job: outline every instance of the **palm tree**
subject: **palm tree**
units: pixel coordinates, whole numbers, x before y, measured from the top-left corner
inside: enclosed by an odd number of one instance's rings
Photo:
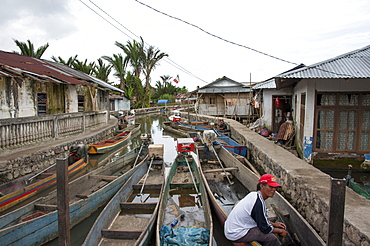
[[[115,70],[114,76],[118,77],[120,82],[119,88],[122,90],[125,90],[125,77],[126,73],[127,63],[126,59],[124,60],[121,54],[113,54],[113,56],[111,57],[107,56],[103,56],[102,58],[109,62],[113,67]]]
[[[140,77],[142,69],[142,62],[145,56],[144,51],[144,42],[142,38],[141,39],[141,43],[139,43],[135,40],[133,40],[133,42],[129,41],[128,40],[126,45],[124,45],[117,41],[115,42],[116,46],[117,46],[123,50],[126,55],[125,60],[128,63],[132,66],[134,73],[135,77]]]
[[[34,45],[32,44],[30,40],[27,40],[27,44],[26,42],[22,42],[15,39],[14,40],[14,41],[19,48],[21,52],[20,53],[15,51],[13,52],[15,53],[28,56],[37,58],[41,58],[41,57],[45,51],[49,46],[49,44],[48,43],[42,46],[41,46],[35,51]]]
[[[112,65],[108,65],[104,64],[103,60],[100,57],[98,60],[98,64],[93,67],[93,75],[97,78],[102,80],[108,82],[108,78],[112,68]]]
[[[157,65],[159,65],[159,61],[165,57],[169,55],[168,54],[161,52],[153,46],[148,46],[150,47],[145,50],[145,56],[143,60],[143,68],[145,77],[145,81],[146,95],[145,100],[147,104],[146,106],[149,106],[150,102],[150,75]]]
[[[78,59],[77,58],[78,55],[73,56],[75,57],[70,56],[72,57],[69,57],[67,61],[66,61],[59,56],[57,57],[53,56],[51,57],[53,61],[54,60],[56,62],[72,67],[74,62]]]
[[[95,62],[90,62],[89,65],[86,58],[83,62],[76,59],[73,63],[73,68],[77,70],[81,71],[87,74],[91,75],[95,66]]]

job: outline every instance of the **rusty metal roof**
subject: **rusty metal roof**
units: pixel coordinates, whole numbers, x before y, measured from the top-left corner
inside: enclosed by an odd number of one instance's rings
[[[63,83],[77,85],[79,84],[84,85],[90,85],[94,83],[106,89],[113,90],[123,93],[123,91],[105,82],[69,67],[63,64],[58,63],[26,56],[8,52],[0,51],[0,73],[6,76],[21,77],[29,77],[35,79],[44,80],[56,83]]]
[[[305,66],[299,69],[294,70],[283,73],[274,78],[291,79],[297,79],[320,78],[328,79],[345,78],[370,78],[370,45],[363,48],[355,50],[328,60],[323,61],[309,66]]]

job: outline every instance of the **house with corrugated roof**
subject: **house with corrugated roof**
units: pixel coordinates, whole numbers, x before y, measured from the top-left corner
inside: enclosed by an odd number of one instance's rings
[[[8,52],[0,51],[0,99],[2,107],[0,111],[0,119],[36,116],[40,115],[95,111],[110,111],[109,93],[115,92],[123,95],[124,91],[96,78],[62,64]]]
[[[251,106],[251,99],[253,95],[252,93],[250,84],[235,81],[225,76],[207,85],[196,90],[198,100],[196,104],[196,109],[199,114],[216,116],[221,117],[235,118],[239,120],[245,119],[254,114],[254,110]]]
[[[269,79],[261,82],[254,85],[252,88],[254,92],[253,105],[260,110],[261,120],[263,127],[267,128],[273,133],[277,133],[281,125],[284,123],[287,116],[291,115],[292,111],[292,101],[293,87],[286,87],[278,89],[276,87],[275,81],[274,77]],[[305,66],[302,63],[289,71],[303,67]]]
[[[315,164],[321,160],[354,159],[361,163],[370,153],[370,46],[365,47],[309,66],[304,66],[278,75],[273,78],[277,90],[292,89],[292,115],[294,120],[296,132],[296,145],[303,158]]]

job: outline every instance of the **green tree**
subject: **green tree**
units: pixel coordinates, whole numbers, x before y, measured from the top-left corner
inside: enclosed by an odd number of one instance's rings
[[[131,41],[127,41],[127,44],[125,45],[117,41],[116,41],[115,45],[121,48],[126,55],[125,59],[127,63],[131,64],[130,65],[133,69],[134,75],[139,78],[141,74],[142,70],[142,66],[145,55],[144,52],[144,42],[142,38],[141,39],[141,43],[139,43],[135,40]]]
[[[33,44],[30,40],[27,40],[27,44],[26,42],[22,42],[15,39],[14,40],[14,41],[20,50],[21,51],[20,53],[15,51],[13,52],[15,53],[28,56],[37,58],[41,58],[41,57],[46,50],[49,46],[49,44],[48,43],[42,46],[40,46],[36,51]]]
[[[72,64],[75,69],[83,72],[87,74],[92,75],[93,71],[93,69],[95,66],[95,62],[90,62],[89,64],[86,58],[84,61],[81,61],[77,59]]]
[[[143,60],[143,69],[145,77],[145,106],[149,106],[150,104],[150,90],[151,92],[150,85],[150,75],[157,65],[159,65],[159,61],[165,57],[169,55],[167,54],[162,52],[158,49],[157,49],[153,46],[149,46],[145,51],[145,56]]]
[[[112,57],[108,56],[103,56],[102,58],[109,62],[113,67],[115,71],[114,76],[115,76],[120,79],[119,80],[120,82],[119,87],[121,90],[125,90],[125,78],[127,65],[127,61],[123,57],[121,54],[113,54],[113,56]]]
[[[78,55],[73,56],[75,57],[70,56],[72,57],[69,57],[67,61],[62,58],[59,56],[57,57],[53,56],[51,57],[53,61],[54,60],[56,62],[72,67],[74,62],[76,61]]]
[[[112,68],[112,65],[108,65],[104,64],[103,60],[100,57],[98,60],[98,64],[96,64],[93,68],[93,76],[104,81],[108,82],[108,78]]]

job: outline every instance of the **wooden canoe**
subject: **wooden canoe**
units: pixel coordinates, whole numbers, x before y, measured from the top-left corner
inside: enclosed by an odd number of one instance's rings
[[[141,166],[121,188],[113,198],[109,202],[96,220],[85,240],[83,245],[89,246],[92,245],[118,245],[148,245],[154,233],[155,222],[157,218],[160,199],[162,192],[162,188],[164,184],[164,172],[165,168],[163,164],[163,159],[147,158],[145,164]]]
[[[144,163],[142,162],[134,167],[130,166],[137,157],[137,150],[133,150],[115,161],[102,166],[76,179],[69,183],[70,219],[71,228],[89,216],[100,207],[107,203],[136,170]],[[58,216],[56,204],[57,192],[54,191],[48,195],[40,198],[20,208],[4,215],[0,217],[1,224],[0,229],[0,243],[6,245],[41,245],[57,237],[58,235]]]
[[[234,205],[246,195],[249,191],[256,190],[256,186],[258,182],[259,177],[243,164],[231,153],[221,146],[215,146],[215,150],[218,156],[217,158],[211,149],[211,155],[207,155],[204,146],[197,146],[198,153],[201,163],[201,176],[206,187],[212,208],[213,207],[217,217],[223,225],[228,215],[231,211]],[[282,219],[287,226],[289,234],[282,242],[284,245],[298,245],[322,246],[326,244],[308,223],[296,210],[293,206],[277,192],[276,192],[273,198],[266,199],[266,203],[268,210],[268,215],[271,221]],[[238,245],[260,245],[254,241],[249,244],[235,244]],[[222,162],[222,167],[218,161],[218,159]]]
[[[0,209],[0,215],[6,213],[10,210],[15,206],[19,204],[24,204],[38,196],[42,192],[46,190],[50,191],[56,188],[56,171],[54,166],[54,169],[48,169],[47,171],[38,173],[38,174],[32,176],[28,175],[27,177],[10,182],[1,186]],[[87,147],[83,146],[80,148],[84,148],[84,156],[75,160],[72,159],[74,163],[68,166],[68,178],[72,180],[86,173],[86,168],[87,164],[86,157],[86,148]]]
[[[167,237],[171,237],[171,240],[179,241],[184,230],[189,230],[193,229],[199,231],[194,235],[198,235],[200,230],[205,234],[209,233],[209,241],[198,244],[201,245],[212,245],[213,231],[213,227],[211,213],[206,191],[200,176],[197,161],[197,157],[192,151],[188,154],[179,153],[172,165],[166,180],[158,216],[156,235],[156,246],[162,246]],[[172,232],[166,235],[166,231]],[[182,243],[177,245],[187,245]]]
[[[117,147],[122,144],[126,143],[131,138],[132,132],[130,131],[125,131],[113,137],[103,141],[88,146],[88,153],[91,154],[102,154],[107,152]]]

